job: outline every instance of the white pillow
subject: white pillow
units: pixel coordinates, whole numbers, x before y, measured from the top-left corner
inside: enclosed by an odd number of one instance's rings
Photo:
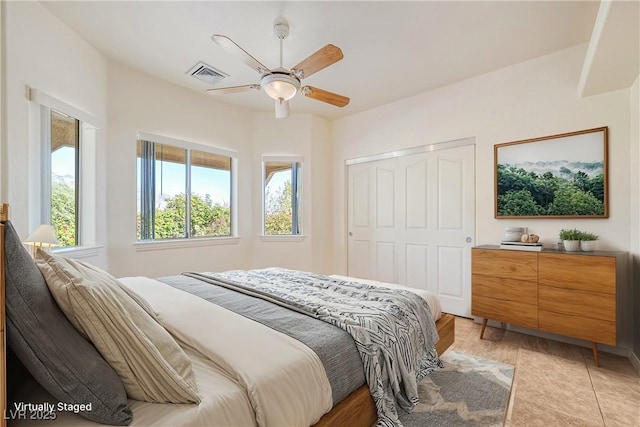
[[[142,401],[166,403],[200,403],[190,360],[173,338],[152,316],[154,312],[145,300],[127,288],[111,275],[95,266],[50,254],[39,249],[36,262],[43,275],[52,294],[71,323],[88,338],[121,378],[129,397]]]

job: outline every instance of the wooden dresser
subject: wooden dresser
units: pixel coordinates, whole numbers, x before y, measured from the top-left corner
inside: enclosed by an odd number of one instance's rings
[[[625,273],[628,255],[624,252],[569,252],[544,250],[539,252],[500,250],[498,246],[480,246],[472,249],[472,315],[483,318],[482,339],[488,318],[529,328],[591,341],[596,365],[599,365],[597,343],[615,346],[617,342],[617,284]]]

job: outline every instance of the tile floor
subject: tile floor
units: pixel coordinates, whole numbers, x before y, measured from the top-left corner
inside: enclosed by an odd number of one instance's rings
[[[567,426],[590,427],[602,426],[609,427],[640,427],[640,377],[627,358],[600,352],[600,368],[595,367],[591,349],[495,328],[487,327],[483,341],[479,338],[481,326],[470,319],[456,318],[455,342],[451,349],[510,364],[516,367],[511,400],[505,423],[505,427],[563,427]]]

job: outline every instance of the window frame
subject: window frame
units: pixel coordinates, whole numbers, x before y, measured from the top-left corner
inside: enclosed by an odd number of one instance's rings
[[[60,251],[71,257],[87,257],[96,256],[100,247],[96,243],[97,225],[96,196],[96,155],[98,136],[101,124],[97,117],[74,106],[49,95],[38,89],[27,87],[27,97],[35,108],[30,110],[30,121],[34,136],[31,140],[33,149],[30,165],[30,176],[39,178],[30,182],[29,201],[31,207],[29,217],[29,229],[33,230],[43,223],[51,224],[51,109],[78,120],[78,151],[76,157],[76,226],[77,230],[75,246],[52,247],[52,251],[56,252]]]
[[[261,171],[261,239],[265,241],[270,240],[278,241],[283,240],[294,240],[296,241],[304,239],[303,228],[304,209],[303,198],[303,156],[280,156],[262,155]],[[291,234],[267,234],[265,229],[266,211],[266,166],[268,162],[287,163],[291,163],[292,167],[292,230]],[[297,166],[294,172],[294,165],[298,165]]]
[[[57,109],[41,106],[41,121],[43,148],[42,146],[42,158],[43,202],[41,208],[42,223],[53,224],[52,209],[52,187],[53,183],[51,166],[53,153],[51,149],[52,143],[52,120],[53,112],[69,117],[77,121],[77,125],[75,130],[77,144],[76,149],[74,170],[75,220],[75,245],[65,246],[59,246],[59,249],[81,247],[82,237],[82,211],[81,202],[83,198],[81,193],[82,183],[82,178],[81,173],[83,169],[82,164],[82,134],[83,122],[79,119],[63,112]]]
[[[186,242],[201,241],[218,241],[218,244],[235,243],[237,239],[237,198],[237,181],[238,155],[236,151],[209,145],[202,144],[162,135],[139,131],[136,136],[136,144],[140,141],[147,141],[179,148],[186,150],[185,167],[185,177],[186,181],[185,192],[186,199],[185,203],[185,236],[181,237],[161,239],[138,239],[136,234],[135,245],[138,250],[147,250],[195,246],[200,245]],[[191,188],[191,154],[193,150],[230,158],[230,236],[192,236],[190,212]],[[136,165],[136,176],[138,175],[137,164],[138,156],[137,153],[135,157]],[[136,193],[137,191],[137,177],[136,179]]]

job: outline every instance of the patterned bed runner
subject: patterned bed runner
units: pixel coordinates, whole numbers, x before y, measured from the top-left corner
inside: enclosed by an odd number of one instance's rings
[[[259,270],[238,270],[219,273],[183,273],[190,276],[270,301],[337,326],[348,332],[354,340],[363,362],[366,379],[377,409],[379,426],[401,426],[396,409],[396,402],[408,412],[419,402],[417,384],[425,376],[442,366],[434,347],[439,337],[426,300],[407,290],[383,288],[355,282],[347,282],[316,274],[277,268]]]

